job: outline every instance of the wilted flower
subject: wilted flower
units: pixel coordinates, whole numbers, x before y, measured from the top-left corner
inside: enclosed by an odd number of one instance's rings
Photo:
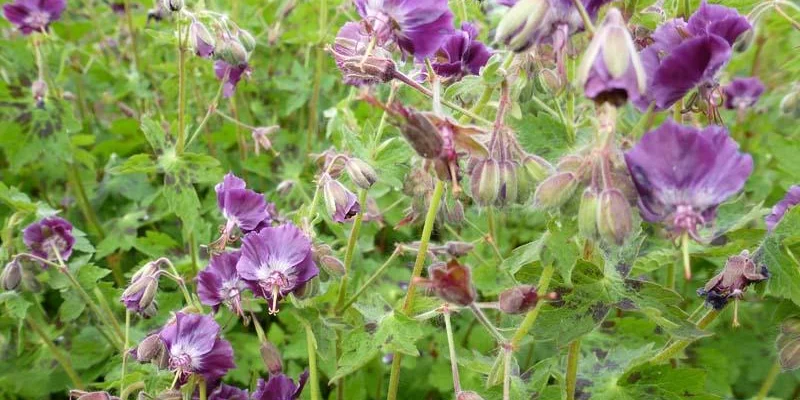
[[[219,254],[211,257],[209,265],[197,275],[197,292],[201,302],[206,305],[211,306],[215,313],[221,304],[225,305],[238,315],[243,316],[243,311],[241,305],[241,293],[248,288],[246,284],[237,273],[236,267],[241,255],[240,251]]]
[[[740,298],[749,285],[766,280],[770,276],[765,266],[757,265],[750,256],[748,251],[746,250],[739,255],[733,256],[728,259],[722,272],[711,279],[705,286],[697,291],[698,295],[706,298],[706,301],[716,309],[722,309],[731,298]]]
[[[119,397],[113,396],[107,392],[103,391],[89,392],[81,390],[69,390],[69,396],[70,400],[119,400]]]
[[[327,49],[333,56],[338,67],[342,73],[346,84],[357,86],[375,84],[388,82],[394,78],[396,69],[395,63],[392,59],[390,53],[380,46],[370,46],[370,39],[363,24],[354,22],[347,22],[339,31],[333,45]]]
[[[459,31],[447,36],[440,48],[436,51],[431,60],[431,65],[436,74],[442,77],[446,77],[456,80],[460,80],[463,76],[470,75],[478,75],[481,69],[488,61],[491,56],[491,50],[481,42],[477,40],[478,32],[477,28],[472,24],[464,22]]]
[[[753,107],[765,90],[763,83],[756,77],[750,77],[748,78],[735,78],[729,85],[725,86],[723,90],[725,97],[725,107],[729,109],[743,109]]]
[[[252,190],[246,189],[246,182],[229,172],[220,183],[215,186],[217,201],[218,206],[226,220],[226,224],[221,229],[221,237],[211,246],[219,251],[223,250],[228,242],[235,240],[234,229],[238,227],[242,232],[246,233],[257,229],[262,222],[270,222],[270,217],[264,196]]]
[[[173,322],[165,326],[158,334],[165,344],[169,358],[169,369],[180,374],[180,382],[184,383],[190,374],[201,374],[207,382],[218,379],[235,366],[233,358],[233,351],[229,343],[219,337],[220,328],[216,321],[210,316],[177,312]]]
[[[255,144],[255,151],[256,155],[260,155],[260,149],[267,151],[272,149],[272,145],[269,137],[281,128],[277,125],[265,127],[258,127],[252,130],[251,136]]]
[[[43,32],[47,31],[49,24],[59,19],[66,6],[66,0],[15,0],[13,4],[4,4],[3,9],[4,15],[8,21],[15,25],[25,35],[35,32]]]
[[[333,220],[340,223],[345,222],[359,213],[361,208],[356,195],[345,187],[337,180],[332,178],[326,174],[322,176],[323,181],[323,194],[327,210]]]
[[[22,267],[16,257],[9,262],[5,266],[3,270],[0,274],[0,286],[3,290],[7,291],[11,291],[16,289],[20,285],[22,278]]]
[[[295,400],[299,398],[309,376],[309,372],[306,370],[299,377],[297,384],[290,378],[283,374],[272,375],[267,381],[259,378],[256,391],[253,393],[252,400]]]
[[[673,19],[660,26],[652,36],[653,42],[641,52],[642,62],[648,74],[648,90],[636,103],[640,110],[646,110],[652,102],[657,110],[667,109],[695,87],[699,87],[703,100],[709,100],[711,95],[710,90],[716,86],[715,78],[718,72],[730,59],[734,42],[744,32],[751,28],[746,18],[738,14],[737,10],[719,5],[709,5],[705,0],[687,22],[682,19]]]
[[[769,231],[773,230],[787,212],[796,205],[800,203],[800,185],[792,185],[787,192],[784,198],[776,204],[773,207],[770,214],[765,217],[766,224]]]
[[[208,400],[250,400],[248,390],[229,385],[222,383],[208,395]]]
[[[583,86],[587,97],[599,103],[607,101],[617,106],[621,106],[629,99],[636,101],[645,92],[647,80],[645,71],[632,39],[621,14],[616,8],[611,8],[608,12],[602,26],[594,37],[586,52],[577,72],[578,83]]]
[[[521,285],[506,290],[500,293],[498,299],[498,305],[500,310],[508,314],[519,314],[524,313],[535,307],[540,298],[535,287],[531,285]]]
[[[700,240],[696,227],[712,223],[715,218],[717,206],[734,194],[741,190],[752,171],[753,163],[751,156],[740,152],[737,143],[729,137],[725,127],[710,126],[702,130],[680,125],[669,120],[656,130],[646,133],[638,144],[625,154],[625,160],[639,195],[639,209],[643,219],[649,222],[664,222],[677,236],[686,233],[696,240]]]
[[[223,95],[227,98],[233,95],[238,84],[242,77],[250,77],[251,70],[248,64],[244,63],[233,65],[223,60],[216,60],[214,66],[215,74],[218,80],[224,80],[225,82],[223,89]]]
[[[358,12],[370,27],[371,33],[380,45],[396,43],[404,53],[411,54],[419,59],[432,55],[438,48],[447,35],[453,31],[452,24],[453,16],[449,9],[447,0],[354,0]]]
[[[428,278],[417,277],[415,280],[421,287],[432,290],[438,297],[447,302],[463,306],[467,306],[474,302],[477,295],[471,280],[471,272],[469,267],[461,264],[456,260],[452,260],[446,263],[440,262],[432,264],[428,269]]]
[[[56,216],[52,216],[43,219],[26,227],[23,232],[23,241],[33,255],[49,261],[57,261],[59,256],[63,261],[68,260],[72,253],[75,239],[72,233],[73,227],[68,221]],[[39,263],[44,267],[47,266],[43,263]]]
[[[291,223],[275,227],[267,227],[256,233],[252,233],[243,239],[242,254],[237,266],[237,270],[240,276],[251,284],[252,289],[256,296],[272,301],[270,312],[274,314],[278,312],[277,304],[278,300],[293,292],[317,275],[319,271],[312,258],[311,243],[304,233]]]
[[[208,58],[212,56],[214,52],[214,38],[203,23],[197,20],[193,20],[190,26],[190,37],[193,49],[198,57]]]
[[[160,273],[159,261],[153,261],[147,263],[142,267],[132,276],[130,285],[126,288],[121,297],[121,302],[123,302],[128,310],[147,316],[156,307],[155,296],[158,290],[158,284]]]

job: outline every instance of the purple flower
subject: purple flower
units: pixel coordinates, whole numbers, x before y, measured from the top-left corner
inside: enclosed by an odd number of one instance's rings
[[[110,2],[109,5],[111,8],[112,12],[119,15],[124,15],[126,10],[125,3],[123,2]]]
[[[796,205],[800,203],[800,185],[792,185],[787,192],[784,198],[773,206],[771,213],[766,216],[765,220],[768,230],[772,231],[788,211]]]
[[[332,219],[336,222],[341,223],[346,221],[358,214],[361,210],[361,206],[356,195],[345,187],[337,180],[325,174],[322,179],[324,180],[323,187],[323,193],[327,209]]]
[[[132,276],[130,285],[126,288],[121,297],[121,302],[125,304],[126,308],[145,317],[149,317],[155,314],[157,305],[156,306],[155,297],[158,290],[158,283],[160,275],[160,261],[149,262],[142,267]]]
[[[304,233],[293,224],[285,224],[280,226],[263,228],[260,232],[247,235],[243,240],[241,257],[237,264],[237,270],[240,276],[248,282],[256,296],[271,300],[272,304],[270,310],[273,314],[278,312],[277,305],[278,300],[300,288],[308,281],[317,275],[319,271],[312,258],[311,243]]]
[[[447,35],[453,32],[452,23],[453,16],[449,9],[447,0],[354,0],[358,12],[370,26],[380,45],[396,43],[404,53],[412,54],[419,59],[432,55],[438,48]]]
[[[190,24],[190,35],[195,54],[203,58],[210,58],[214,53],[215,48],[214,43],[214,38],[202,22],[195,20]],[[221,78],[217,72],[219,80],[224,76],[224,71]],[[215,71],[216,73],[216,66]]]
[[[725,107],[729,109],[743,109],[751,107],[756,103],[765,90],[763,83],[756,77],[750,77],[748,78],[736,78],[727,86],[723,90],[725,97]]]
[[[447,36],[440,48],[436,52],[431,60],[433,69],[438,75],[445,77],[451,77],[457,81],[466,75],[478,75],[481,69],[488,61],[491,56],[491,51],[481,42],[476,39],[478,35],[478,31],[476,27],[469,23],[463,23],[461,29],[453,34]]]
[[[578,82],[582,83],[587,97],[598,102],[608,101],[620,106],[629,99],[636,102],[646,89],[646,75],[641,60],[636,52],[635,46],[621,14],[615,7],[608,11],[604,22],[589,46],[578,70],[577,75]]]
[[[208,395],[208,400],[250,400],[248,390],[225,384],[221,384]]]
[[[43,219],[26,227],[23,232],[23,240],[32,255],[51,261],[57,261],[59,255],[63,261],[68,260],[72,253],[75,239],[72,233],[73,227],[68,221],[56,216],[52,216]],[[40,263],[45,268],[46,264]]]
[[[262,195],[252,190],[246,188],[245,181],[228,172],[221,183],[215,186],[218,206],[227,222],[221,230],[221,236],[212,246],[215,250],[222,251],[229,242],[234,240],[234,228],[238,227],[244,234],[269,224],[271,220],[266,201]]]
[[[221,303],[227,306],[238,315],[243,315],[241,304],[241,293],[248,288],[237,272],[236,267],[241,255],[241,251],[235,251],[226,253],[219,254],[212,257],[208,266],[198,274],[196,279],[198,296],[203,304],[210,306],[216,313]]]
[[[222,377],[229,370],[235,367],[233,356],[233,351],[229,343],[219,337],[220,327],[211,316],[177,312],[173,323],[166,325],[159,334],[165,345],[169,356],[169,369],[181,374],[181,383],[184,383],[190,374],[200,374],[208,381],[213,381]]]
[[[669,120],[656,130],[646,133],[638,144],[625,154],[625,160],[639,195],[639,207],[642,218],[649,222],[663,222],[677,235],[688,233],[696,240],[700,240],[697,234],[697,226],[711,224],[715,218],[717,206],[728,198],[742,189],[753,168],[753,162],[750,155],[739,152],[738,144],[729,137],[725,127],[711,126],[702,130],[680,125]]]
[[[345,83],[354,86],[369,85],[388,82],[394,78],[396,66],[389,52],[380,45],[376,45],[367,53],[370,48],[370,38],[364,23],[349,22],[344,24],[338,33],[334,43],[329,49],[333,56],[338,67],[342,73]]]
[[[297,384],[290,378],[283,374],[272,375],[267,382],[262,379],[259,379],[256,391],[253,393],[252,400],[295,400],[299,398],[310,373],[306,370],[300,376]]]
[[[25,35],[35,32],[42,32],[47,30],[50,23],[59,19],[66,6],[66,0],[15,0],[14,4],[5,4],[3,7],[4,14],[7,20],[18,27],[19,30]]]
[[[226,82],[223,88],[223,95],[227,98],[233,95],[240,80],[244,77],[249,77],[251,73],[251,69],[247,63],[236,65],[232,65],[222,60],[216,60],[214,66],[215,74],[218,80],[225,80]]]
[[[734,9],[718,5],[709,5],[704,1],[686,23],[683,19],[674,19],[659,27],[652,36],[653,42],[640,53],[648,76],[648,85],[647,96],[638,100],[637,107],[644,111],[652,103],[658,111],[666,109],[679,100],[692,89],[698,87],[704,100],[710,100],[711,91],[716,85],[715,76],[728,62],[732,53],[732,46],[737,38],[751,27],[747,20]]]

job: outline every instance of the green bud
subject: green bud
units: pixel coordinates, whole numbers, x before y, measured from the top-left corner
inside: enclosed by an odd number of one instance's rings
[[[796,335],[788,335],[782,334],[779,335],[777,344],[778,350],[779,362],[783,370],[786,371],[794,370],[800,367],[800,336]]]
[[[345,164],[346,171],[353,182],[362,189],[369,189],[378,179],[376,171],[367,163],[357,158],[349,158]]]
[[[554,175],[541,182],[538,186],[534,194],[534,206],[545,209],[558,208],[568,201],[574,193],[578,185],[578,181],[573,172],[562,172]]]
[[[244,48],[248,52],[252,52],[255,48],[257,44],[254,36],[247,31],[242,29],[238,30],[238,38]]]
[[[617,189],[605,189],[600,194],[597,207],[597,220],[598,230],[601,236],[605,241],[619,245],[623,243],[632,231],[632,214],[630,206],[622,192]]]
[[[556,170],[560,172],[567,172],[565,171],[573,172],[577,172],[584,163],[584,158],[576,155],[568,155],[561,158],[556,166]]]
[[[499,166],[500,182],[496,202],[497,206],[503,206],[514,203],[518,200],[518,188],[517,167],[513,161],[503,161]]]
[[[553,166],[543,158],[535,155],[527,155],[523,160],[523,164],[528,175],[532,178],[534,182],[540,182],[550,176],[554,171]]]
[[[274,375],[275,374],[281,373],[283,367],[281,355],[279,351],[271,342],[268,341],[261,344],[260,351],[261,357],[269,373]]]
[[[513,51],[518,52],[524,51],[532,45],[530,41],[531,34],[542,24],[548,12],[550,6],[548,0],[526,0],[524,1],[519,1],[507,11],[497,27],[495,40],[502,42],[509,46]]]
[[[581,235],[588,239],[595,239],[598,235],[597,211],[598,205],[598,195],[596,190],[591,188],[586,188],[583,193],[580,204],[578,214],[578,228]]]
[[[238,66],[246,63],[249,57],[248,52],[239,40],[229,38],[221,40],[215,53],[216,56],[231,65]]]
[[[12,291],[19,287],[20,283],[22,279],[22,269],[20,263],[16,259],[12,259],[9,263],[7,263],[0,275],[0,283],[3,290],[8,291]]]
[[[536,81],[541,90],[552,95],[557,95],[561,93],[565,87],[565,83],[556,71],[552,69],[544,68],[537,73]]]
[[[140,362],[148,362],[159,359],[166,350],[165,345],[157,333],[148,336],[140,342],[136,349],[136,359]]]
[[[471,176],[471,188],[472,196],[476,203],[482,206],[487,206],[492,204],[497,200],[500,187],[500,168],[499,163],[495,160],[490,158],[479,162],[474,169]]]
[[[323,255],[320,259],[319,263],[323,270],[332,276],[338,277],[342,277],[345,273],[345,268],[343,262],[337,258],[331,255]]]

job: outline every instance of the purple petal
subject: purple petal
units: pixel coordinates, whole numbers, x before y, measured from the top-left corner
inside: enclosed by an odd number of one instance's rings
[[[209,316],[179,312],[175,316],[175,323],[167,325],[159,334],[161,338],[165,343],[170,352],[177,349],[191,349],[198,354],[205,354],[211,351],[215,344],[219,331],[219,325]]]
[[[751,28],[751,26],[745,17],[741,16],[737,10],[719,5],[713,5],[709,4],[704,0],[698,9],[689,19],[688,24],[688,28],[691,33],[695,35],[716,35],[723,38],[732,46],[738,37],[740,35]]]
[[[800,204],[800,185],[793,185],[787,192],[784,198],[773,207],[770,214],[765,219],[766,224],[769,231],[771,232],[789,210],[798,204]]]
[[[215,380],[225,375],[228,370],[235,368],[233,349],[228,341],[217,338],[210,351],[204,354],[202,358],[202,363],[197,372],[201,373],[208,380]]]
[[[269,217],[266,210],[266,201],[262,195],[248,189],[225,190],[223,198],[224,207],[222,210],[223,215],[230,221],[235,221],[242,231],[249,231],[253,230],[264,220]]]
[[[765,87],[758,77],[751,77],[749,78],[735,78],[729,85],[724,88],[725,102],[725,107],[729,109],[735,109],[752,107],[764,92]]]

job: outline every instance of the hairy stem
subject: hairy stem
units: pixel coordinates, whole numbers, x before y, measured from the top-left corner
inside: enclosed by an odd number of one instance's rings
[[[394,77],[431,99],[433,96],[433,92],[407,76],[397,71],[395,71]],[[442,104],[460,113],[487,125],[492,123],[488,120],[447,100],[441,99],[441,104]]]
[[[476,317],[476,318],[487,330],[500,345],[505,345],[506,339],[489,320],[479,307],[477,307],[475,303],[469,304],[469,308]]]
[[[539,302],[532,310],[528,312],[512,338],[511,345],[514,349],[518,348],[519,344],[533,327],[544,302]],[[542,293],[546,293],[554,272],[554,267],[551,265],[546,265],[543,270],[537,285],[537,292]]]
[[[689,248],[689,235],[685,231],[681,237],[681,247],[683,258],[684,276],[687,281],[691,280],[692,276],[690,259]]]
[[[346,291],[350,271],[363,219],[364,212],[366,208],[367,190],[362,188],[359,192],[359,203],[361,207],[355,218],[352,226],[345,253],[344,266],[345,271],[341,281],[338,293],[338,298],[336,308],[338,309],[342,307],[345,301]]]
[[[577,381],[577,372],[580,355],[580,339],[577,339],[569,344],[568,349],[566,371],[566,380],[565,387],[567,400],[574,400]]]
[[[178,155],[182,155],[185,147],[186,136],[185,133],[185,121],[186,99],[185,93],[186,89],[186,39],[188,36],[188,27],[185,34],[182,31],[182,19],[178,16],[178,55],[179,59],[178,68],[178,125],[177,140],[175,150]]]
[[[316,357],[316,349],[314,335],[309,324],[305,324],[307,348],[309,363],[309,382],[312,400],[321,400],[321,396],[320,391]]]
[[[454,339],[451,321],[450,314],[449,310],[443,313],[445,324],[449,350],[452,376],[454,389],[456,396],[461,390],[461,388],[457,360],[457,356],[455,348]]]
[[[380,277],[402,251],[400,247],[397,247],[390,257],[385,261],[383,265],[376,270],[368,279],[342,306],[337,308],[336,314],[340,315],[350,307],[376,279]]]
[[[325,52],[323,44],[327,28],[327,17],[328,9],[327,0],[320,0],[319,9],[319,16],[318,20],[319,24],[319,41],[316,48],[315,71],[311,98],[309,104],[308,127],[307,150],[311,150],[314,140],[318,133],[318,110],[320,95],[321,82],[323,74],[323,64],[325,61]]]
[[[655,364],[667,361],[672,358],[687,347],[694,342],[694,339],[682,339],[669,344],[657,354],[650,359],[649,363]],[[704,329],[719,316],[720,311],[715,309],[710,309],[695,325],[700,329]]]
[[[781,372],[781,365],[776,362],[769,371],[762,384],[756,396],[756,400],[764,400],[767,396]]]
[[[120,397],[124,393],[127,358],[127,351],[129,343],[130,314],[129,310],[126,309],[125,330],[123,348],[122,355],[121,353],[122,359],[120,383]]]

